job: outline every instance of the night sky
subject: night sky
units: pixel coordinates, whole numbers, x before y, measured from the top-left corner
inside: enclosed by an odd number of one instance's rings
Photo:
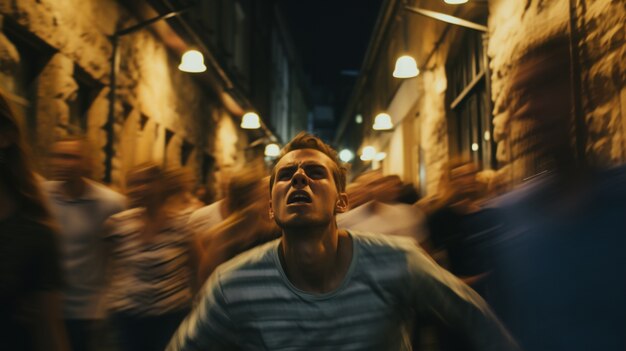
[[[311,1],[289,0],[278,0],[289,26],[305,72],[311,79],[312,85],[319,86],[332,90],[342,70],[359,70],[361,66],[379,10],[383,0],[325,0]]]

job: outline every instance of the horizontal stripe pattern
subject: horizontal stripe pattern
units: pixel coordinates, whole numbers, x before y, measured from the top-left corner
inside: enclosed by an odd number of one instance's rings
[[[111,217],[108,222],[108,226],[112,229],[107,237],[113,247],[113,274],[111,286],[107,294],[108,307],[112,311],[118,312],[122,311],[140,315],[158,315],[186,308],[190,305],[192,294],[190,287],[191,273],[189,267],[189,254],[191,235],[186,228],[186,217],[182,215],[172,219],[168,226],[156,233],[149,243],[145,243],[139,236],[142,228],[142,221],[143,209],[137,208],[123,212]]]
[[[353,260],[342,285],[334,291],[317,295],[300,291],[289,282],[282,268],[278,254],[279,240],[274,241],[244,253],[219,267],[205,285],[197,306],[182,324],[167,348],[168,351],[215,350],[410,350],[410,326],[415,317],[422,313],[435,313],[447,323],[466,333],[474,349],[493,351],[518,350],[517,346],[477,294],[449,273],[438,266],[420,250],[413,240],[388,236],[351,232],[353,240]]]
[[[170,350],[212,350],[236,348],[249,350],[410,350],[408,327],[413,313],[407,307],[408,297],[402,284],[408,281],[407,263],[404,253],[385,242],[370,241],[368,236],[353,235],[354,241],[353,262],[342,286],[331,293],[316,295],[305,293],[292,286],[282,270],[278,256],[278,240],[246,252],[218,268],[204,287],[204,293],[196,309],[183,324],[170,345]],[[399,239],[406,245],[414,245],[409,240]]]

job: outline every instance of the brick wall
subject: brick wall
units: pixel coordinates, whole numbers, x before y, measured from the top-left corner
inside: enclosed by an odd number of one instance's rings
[[[533,144],[533,136],[538,134],[543,124],[533,120],[514,118],[516,93],[513,89],[511,76],[517,62],[528,50],[557,35],[568,35],[570,17],[569,0],[528,0],[522,1],[497,0],[489,2],[489,49],[492,87],[494,138],[497,143],[497,156],[501,167],[499,171],[501,177],[515,184],[536,171],[536,149]],[[586,137],[586,158],[592,164],[607,166],[624,163],[625,155],[624,135],[626,115],[624,85],[626,58],[625,38],[626,34],[626,4],[622,1],[600,0],[576,0],[577,27],[580,34],[578,53],[582,67],[582,100]],[[574,128],[564,124],[561,128]]]
[[[214,154],[216,139],[216,125],[230,118],[219,104],[219,100],[207,93],[207,87],[199,85],[190,75],[177,70],[178,61],[149,30],[143,30],[120,39],[120,57],[114,137],[116,153],[112,163],[112,181],[119,185],[123,179],[123,175],[132,165],[148,160],[164,161],[169,165],[182,166],[184,145],[189,150],[186,164],[199,176],[203,154]],[[77,97],[79,86],[75,72],[77,66],[100,85],[87,110],[86,134],[94,146],[95,169],[94,178],[101,179],[104,173],[106,134],[104,129],[109,111],[108,99],[109,61],[113,46],[108,38],[116,28],[128,27],[136,21],[126,8],[113,1],[49,0],[0,0],[0,16],[10,20],[52,48],[53,54],[37,78],[36,98],[31,103],[36,104],[36,138],[32,138],[36,150],[42,155],[55,138],[71,132],[70,107]],[[235,127],[225,130],[232,135],[219,137],[222,148],[228,148],[229,152],[219,152],[214,155],[217,166],[243,162],[241,140],[246,136]],[[0,31],[0,75],[10,76],[21,60],[13,43]]]

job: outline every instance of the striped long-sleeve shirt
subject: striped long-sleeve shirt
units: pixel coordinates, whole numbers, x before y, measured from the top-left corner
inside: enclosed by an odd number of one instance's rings
[[[435,313],[465,332],[479,350],[517,350],[517,346],[480,297],[468,287],[430,260],[410,239],[352,232],[353,244],[352,262],[342,284],[334,291],[323,294],[311,294],[298,289],[290,283],[279,261],[279,239],[242,254],[218,268],[203,288],[203,292],[191,315],[185,320],[171,341],[167,350],[221,350],[225,349],[260,350],[410,350],[410,324],[416,314]]]

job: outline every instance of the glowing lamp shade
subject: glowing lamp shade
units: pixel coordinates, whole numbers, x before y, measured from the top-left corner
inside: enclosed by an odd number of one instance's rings
[[[348,162],[352,161],[354,157],[354,154],[348,149],[344,149],[340,151],[339,156],[340,160],[347,163]]]
[[[265,156],[272,157],[276,157],[280,155],[280,149],[279,145],[275,143],[271,143],[271,144],[266,145],[265,150],[264,152]]]
[[[257,129],[261,128],[260,120],[259,115],[253,112],[248,112],[243,115],[241,123],[241,128],[246,129]]]
[[[456,5],[459,4],[463,4],[468,2],[468,0],[444,0],[445,3],[450,4]]]
[[[415,77],[419,74],[419,70],[416,62],[414,58],[408,55],[404,55],[399,57],[396,62],[394,71],[393,76],[397,78],[410,78]]]
[[[385,159],[387,155],[385,152],[379,152],[377,153],[376,153],[375,157],[374,157],[376,161],[381,161]]]
[[[391,116],[386,113],[380,113],[375,117],[375,121],[373,127],[374,130],[389,130],[393,129],[393,124],[391,118]]]
[[[193,73],[198,73],[206,71],[206,67],[204,63],[204,59],[202,53],[196,50],[189,50],[183,54],[180,65],[178,66],[179,70],[186,72]]]
[[[363,148],[362,153],[359,158],[363,161],[370,161],[374,159],[376,155],[376,149],[372,146],[367,146]]]

